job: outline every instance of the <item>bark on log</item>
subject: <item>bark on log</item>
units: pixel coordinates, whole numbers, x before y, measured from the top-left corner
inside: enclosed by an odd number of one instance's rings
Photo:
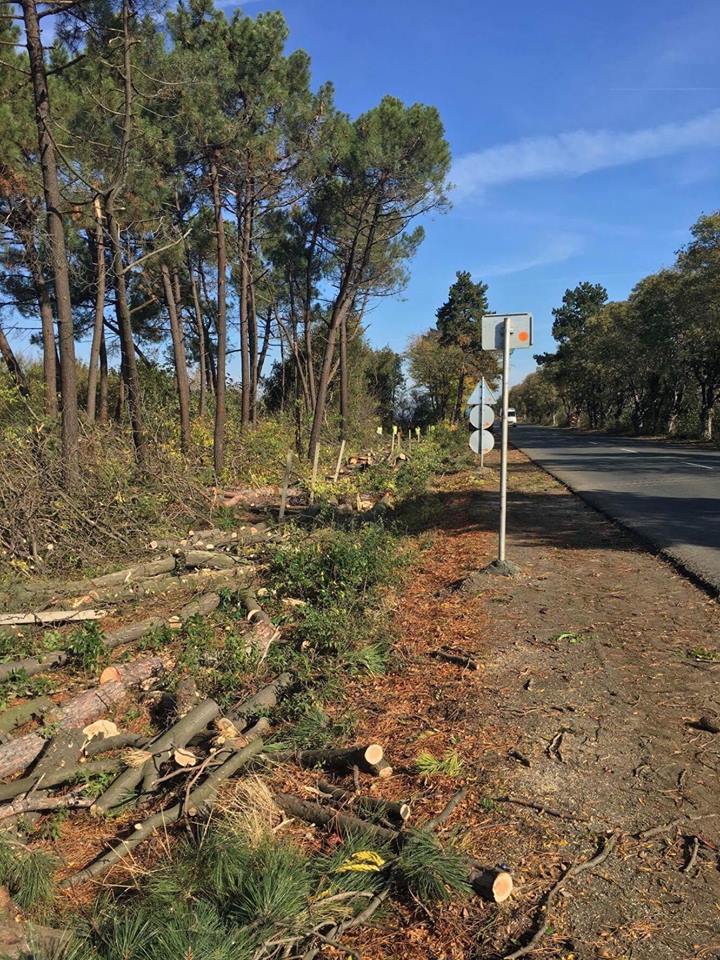
[[[380,842],[395,844],[398,839],[397,831],[388,829],[359,818],[351,814],[338,812],[337,810],[306,801],[285,793],[278,793],[274,798],[278,806],[289,816],[323,827],[341,828],[347,832],[358,832],[369,833]]]
[[[103,716],[126,696],[129,689],[163,670],[163,663],[160,657],[149,657],[124,666],[123,680],[106,684],[101,687],[85,691],[58,707],[57,712],[48,715],[47,719],[63,730],[80,728]],[[32,733],[14,739],[0,746],[0,779],[25,770],[43,750],[47,741],[40,734]]]
[[[75,765],[71,767],[46,774],[41,780],[35,775],[31,775],[0,786],[0,801],[7,801],[40,787],[44,790],[69,782],[77,776],[88,777],[108,773],[118,769],[122,762],[120,758],[95,761]]]
[[[232,569],[237,565],[235,560],[226,554],[203,550],[188,550],[182,557],[184,564],[187,568],[194,569],[201,568],[217,570],[227,570]]]
[[[317,784],[321,793],[336,801],[353,808],[362,814],[369,814],[382,817],[392,821],[399,821],[400,826],[411,817],[411,808],[408,803],[400,801],[387,801],[377,798],[355,794],[337,787],[321,779]]]
[[[118,806],[133,798],[138,787],[142,783],[143,794],[153,790],[160,769],[176,748],[186,746],[193,736],[206,728],[220,713],[220,707],[212,700],[204,700],[187,715],[147,744],[147,749],[154,754],[142,767],[128,767],[104,792],[95,802],[90,810],[93,816],[104,816],[113,808]]]
[[[91,798],[69,795],[54,797],[50,797],[42,795],[32,795],[17,798],[11,802],[0,806],[0,821],[12,817],[21,815],[30,812],[45,812],[62,808],[85,808],[90,806],[92,802]]]
[[[8,733],[16,727],[21,725],[34,718],[39,718],[56,706],[49,697],[41,696],[10,708],[0,714],[0,733]]]
[[[175,712],[178,719],[182,718],[192,710],[200,701],[200,695],[198,691],[196,682],[193,677],[184,677],[178,682],[175,692]]]
[[[252,696],[240,701],[232,706],[226,713],[227,718],[235,723],[241,723],[256,714],[261,710],[274,708],[285,690],[289,688],[294,681],[291,673],[283,673]]]
[[[25,658],[0,664],[0,682],[21,671],[28,676],[33,676],[53,667],[60,666],[68,661],[69,655],[67,651],[54,651],[42,656]],[[159,617],[153,617],[121,627],[105,635],[103,643],[106,650],[111,650],[120,645],[136,641],[151,631],[165,625],[166,621]],[[219,605],[220,599],[217,593],[208,593],[184,606],[175,619],[182,624],[192,616],[209,614]]]
[[[376,838],[379,842],[388,843],[396,847],[405,841],[407,834],[384,828],[351,815],[338,812],[281,792],[274,797],[276,804],[289,816],[323,827],[340,828],[348,832],[363,832]],[[513,888],[512,876],[508,871],[497,868],[486,868],[472,861],[468,869],[468,882],[478,895],[500,904],[511,895]]]
[[[392,769],[384,759],[384,750],[378,743],[364,746],[355,746],[348,748],[334,748],[288,752],[278,755],[280,759],[291,760],[304,768],[320,767],[339,773],[351,773],[354,768],[374,776],[387,777],[392,773]]]
[[[141,824],[136,825],[134,832],[128,837],[120,841],[118,845],[77,873],[60,883],[61,888],[73,888],[105,872],[159,828],[164,828],[185,815],[194,816],[205,807],[212,804],[222,782],[230,778],[246,763],[259,753],[264,745],[262,739],[258,738],[240,750],[235,752],[227,761],[206,777],[202,784],[191,792],[186,803],[179,803],[150,817]]]
[[[720,733],[720,718],[712,716],[703,716],[693,725],[699,729],[714,734]]]
[[[11,626],[30,625],[36,625],[40,626],[57,623],[66,623],[100,620],[106,616],[106,610],[54,610],[5,614],[0,614],[0,628]]]
[[[95,587],[112,587],[130,582],[149,578],[174,571],[177,562],[173,556],[164,556],[148,561],[140,563],[125,569],[91,579],[90,583]]]

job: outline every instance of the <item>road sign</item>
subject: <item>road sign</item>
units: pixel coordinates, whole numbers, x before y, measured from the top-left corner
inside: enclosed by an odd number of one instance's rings
[[[487,384],[482,377],[481,379],[474,388],[468,399],[466,406],[471,407],[486,402],[489,391]]]
[[[472,406],[470,413],[470,424],[477,429],[488,430],[492,425],[496,415],[490,406],[484,404],[481,406]]]
[[[504,339],[505,319],[509,321],[510,330],[509,345],[510,349],[527,348],[531,346],[533,341],[533,315],[525,312],[520,314],[512,314],[484,315],[482,319],[482,341],[481,345],[483,350],[504,350]]]
[[[482,454],[490,452],[493,448],[495,442],[493,434],[485,430],[475,430],[470,434],[469,441],[470,448],[477,454]]]

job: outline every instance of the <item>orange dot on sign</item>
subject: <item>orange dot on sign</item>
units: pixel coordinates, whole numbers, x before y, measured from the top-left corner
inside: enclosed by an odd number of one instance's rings
[[[528,341],[529,335],[527,331],[520,331],[518,334],[518,339],[522,342]]]

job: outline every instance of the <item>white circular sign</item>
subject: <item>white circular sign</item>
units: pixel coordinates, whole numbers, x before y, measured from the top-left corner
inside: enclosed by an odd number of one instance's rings
[[[469,443],[470,447],[475,453],[480,454],[480,446],[482,443],[482,449],[484,453],[488,453],[494,448],[495,442],[493,434],[484,430],[477,430],[470,434]]]
[[[481,406],[474,406],[470,412],[470,422],[473,427],[478,428],[487,429],[493,424],[495,417],[494,412],[490,406],[484,404]]]

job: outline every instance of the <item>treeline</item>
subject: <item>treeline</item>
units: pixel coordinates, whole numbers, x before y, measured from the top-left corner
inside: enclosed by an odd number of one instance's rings
[[[141,469],[148,460],[151,427],[143,390],[155,367],[150,346],[165,348],[174,375],[179,443],[184,454],[190,449],[193,417],[214,416],[214,473],[224,469],[229,357],[240,354],[238,417],[243,428],[257,422],[260,402],[294,413],[297,447],[312,458],[331,405],[337,403],[338,433],[347,436],[350,398],[358,377],[392,402],[400,374],[398,356],[382,351],[368,362],[362,322],[369,303],[403,288],[409,262],[424,234],[416,218],[443,203],[450,156],[436,109],[387,97],[354,121],[335,107],[330,83],[312,89],[309,57],[302,51],[286,53],[287,27],[281,13],[226,16],[208,0],[187,0],[164,15],[133,0],[21,0],[0,5],[0,220],[0,348],[14,391],[27,398],[30,392],[21,352],[6,334],[14,328],[42,345],[44,410],[32,412],[48,429],[61,420],[64,479],[71,485],[81,470],[81,430],[116,413],[129,419],[135,458]],[[90,344],[87,371],[75,360],[78,340]],[[119,374],[113,377],[113,357],[119,356]]]
[[[566,291],[561,305],[553,310],[553,335],[559,345],[555,353],[536,356],[538,370],[512,391],[513,403],[522,418],[535,422],[585,426],[594,429],[631,430],[639,434],[696,436],[707,441],[713,440],[713,422],[720,389],[720,211],[700,217],[691,229],[691,240],[679,250],[674,265],[640,280],[626,301],[610,302],[604,286],[586,282]]]

